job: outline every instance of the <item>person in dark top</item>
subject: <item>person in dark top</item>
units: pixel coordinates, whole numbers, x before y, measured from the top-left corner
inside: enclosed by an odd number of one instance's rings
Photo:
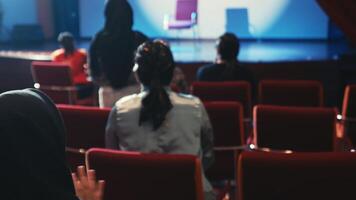
[[[237,57],[239,53],[240,46],[239,39],[234,34],[230,33],[224,33],[217,41],[217,48],[216,46],[217,53],[217,57],[215,63],[203,66],[198,69],[197,76],[197,81],[233,81],[244,80],[249,82],[252,84],[254,83],[254,79],[251,72],[247,69],[239,64]]]
[[[99,101],[100,107],[112,107],[114,102],[121,96],[126,96],[121,93],[126,92],[125,88],[136,83],[133,77],[132,72],[134,52],[140,44],[148,40],[148,39],[143,33],[132,30],[133,22],[133,12],[131,7],[126,0],[108,0],[104,11],[105,17],[105,24],[103,29],[97,33],[91,44],[89,51],[89,60],[88,65],[91,78],[100,88],[99,91]]]
[[[101,200],[103,196],[103,182],[97,183],[93,175],[94,172],[89,170],[87,176],[83,166],[78,169],[79,175],[71,174],[75,182],[74,186],[67,166],[65,156],[65,128],[60,114],[55,105],[48,96],[38,90],[32,89],[19,90],[11,91],[0,94],[0,158],[1,162],[0,169],[0,175],[2,183],[1,199],[30,200]],[[86,187],[88,181],[92,181],[93,188]]]

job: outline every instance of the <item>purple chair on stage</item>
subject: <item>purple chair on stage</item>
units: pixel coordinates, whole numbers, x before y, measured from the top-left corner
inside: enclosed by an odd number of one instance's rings
[[[196,31],[197,19],[197,0],[177,0],[175,17],[174,19],[169,15],[165,15],[163,25],[164,25],[164,29],[169,30],[175,30],[192,29],[194,38],[196,38],[196,34],[197,30]]]

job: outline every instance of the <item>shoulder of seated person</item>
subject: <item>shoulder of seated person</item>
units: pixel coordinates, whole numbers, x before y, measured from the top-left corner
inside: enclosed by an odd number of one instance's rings
[[[205,71],[213,71],[225,66],[224,64],[220,64],[212,63],[213,64],[208,64],[201,67],[202,70]]]
[[[64,53],[64,50],[62,49],[57,49],[55,50],[51,53],[52,58],[53,57],[55,57],[60,55]]]
[[[187,102],[192,103],[200,104],[201,103],[199,99],[199,98],[196,97],[196,96],[189,94],[179,93],[175,93],[177,97],[176,100],[177,101],[183,103]]]
[[[209,63],[207,64],[206,64],[200,67],[200,68],[207,69],[205,68],[210,68],[218,64],[213,63]]]
[[[77,52],[82,53],[80,54],[85,54],[85,56],[87,52],[86,49],[80,48],[81,49],[77,49]]]
[[[125,96],[119,99],[115,104],[115,106],[119,107],[125,105],[129,103],[133,103],[133,101],[137,100],[141,101],[141,98],[137,98],[140,96],[137,94],[133,94],[131,95]]]

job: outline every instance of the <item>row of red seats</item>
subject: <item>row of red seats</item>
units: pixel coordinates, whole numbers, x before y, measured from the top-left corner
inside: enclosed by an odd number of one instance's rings
[[[254,139],[253,144],[260,148],[283,149],[288,149],[294,151],[335,151],[336,133],[336,110],[331,108],[301,108],[259,105],[255,107],[254,122],[255,125],[253,129]],[[208,172],[209,177],[215,180],[228,179],[233,179],[234,169],[233,157],[235,153],[230,150],[236,147],[246,145],[246,137],[243,120],[243,109],[240,103],[236,102],[208,102],[204,104],[211,120],[214,133],[214,139],[216,150],[216,163]],[[73,148],[81,148],[88,149],[94,147],[105,147],[105,129],[106,123],[110,110],[91,107],[74,106],[64,105],[57,105],[62,114],[68,134],[67,137],[67,146]]]
[[[289,123],[284,124],[284,131],[285,139],[291,139],[287,134],[291,130],[295,130],[296,136],[301,138],[298,141],[307,146],[296,145],[295,148],[277,147],[277,149],[290,149],[299,151],[303,151],[303,148],[311,148],[312,150],[304,149],[304,151],[331,151],[335,149],[334,145],[336,136],[335,131],[336,109],[318,108],[302,108],[280,107],[266,106],[260,105],[255,108],[255,119],[259,110],[267,109],[267,113],[272,110],[273,111],[268,118],[274,118],[274,123],[271,122],[265,123],[263,119],[259,120],[254,120],[255,122],[260,121],[263,125],[270,124],[268,125],[274,124],[274,126],[280,133],[284,132],[279,130],[280,120],[284,120],[289,117],[290,122],[296,122],[293,127]],[[224,133],[227,129],[226,123],[231,123],[224,120],[224,116],[228,116],[229,111],[231,111],[229,119],[234,118],[234,116],[240,116],[237,121],[232,120],[230,127],[234,122],[236,127],[232,128],[234,130],[240,130],[238,135],[236,131],[232,131],[232,134],[235,138],[234,140],[226,140],[230,142],[238,141],[236,138],[240,138],[240,144],[244,144],[244,132],[242,120],[243,116],[242,112],[243,108],[239,103],[227,102],[211,102],[205,103],[213,125],[214,130],[216,133],[217,125],[214,128],[214,123],[220,124],[220,129],[218,137],[222,139],[227,136]],[[217,162],[208,173],[209,177],[213,177],[212,180],[233,179],[235,171],[233,157],[239,153],[235,151],[224,151],[224,148],[229,147],[234,147],[235,145],[222,144],[217,146]],[[105,113],[106,117],[103,123],[105,127],[107,117],[109,110],[105,108],[101,113]],[[276,137],[277,140],[276,145],[280,144],[284,144],[280,137]],[[311,130],[308,132],[301,127],[308,127],[312,125]],[[299,122],[307,117],[308,118],[302,126]],[[214,112],[214,106],[217,112],[215,119],[212,116]],[[260,137],[255,137],[257,145],[261,148],[261,143],[257,143],[256,140]],[[78,116],[88,116],[88,114],[84,115],[77,112]],[[303,137],[300,133],[304,134],[306,132],[307,137]],[[314,114],[308,114],[308,111],[314,111]],[[320,119],[316,124],[311,122]],[[87,108],[91,111],[96,108]],[[103,134],[101,135],[102,141],[104,140]],[[276,148],[273,144],[270,148]],[[318,133],[320,133],[321,138],[318,137]],[[293,112],[297,110],[297,114]],[[292,144],[295,140],[291,140]],[[212,106],[209,110],[209,105]],[[323,130],[320,129],[321,125]],[[264,131],[267,128],[263,128]],[[293,113],[289,116],[288,114]]]
[[[263,80],[259,83],[258,96],[259,101],[256,104],[285,106],[302,107],[323,107],[323,87],[318,81],[286,80]],[[249,84],[246,82],[241,81],[237,82],[196,82],[192,84],[192,93],[200,98],[204,101],[222,101],[226,100],[233,101],[237,101],[241,102],[244,108],[244,113],[245,121],[250,118],[252,113],[256,115],[255,111],[251,113],[251,92]],[[345,88],[343,106],[341,115],[338,115],[339,122],[337,124],[338,138],[345,139],[350,139],[350,141],[346,143],[356,144],[356,102],[356,85],[350,85]],[[245,123],[248,129],[249,124]],[[339,112],[335,110],[330,112]],[[304,112],[302,108],[300,112]],[[259,117],[255,116],[255,120]],[[283,125],[282,120],[280,125]],[[294,110],[299,110],[295,108]]]
[[[258,104],[265,104],[291,106],[308,106],[319,107],[323,106],[323,87],[318,81],[284,80],[263,80],[259,82],[258,95]],[[36,82],[35,86],[46,92],[56,103],[72,104],[91,105],[95,102],[95,97],[91,97],[81,100],[77,99],[76,89],[72,79],[70,67],[65,65],[51,62],[32,62],[32,74]],[[218,83],[200,82],[196,82],[192,84],[192,93],[200,98],[204,101],[217,101],[221,100],[238,101],[243,105],[243,111],[245,119],[251,119],[252,108],[251,86],[246,82],[241,81],[239,82],[222,82]],[[343,123],[347,128],[348,135],[353,143],[356,143],[356,134],[352,134],[355,126],[353,112],[347,111],[352,109],[350,98],[353,98],[352,93],[353,86],[348,86],[345,91],[343,114]],[[246,124],[246,129],[248,132],[249,124]]]
[[[258,101],[256,104],[288,106],[313,107],[322,107],[324,99],[323,96],[323,88],[320,82],[309,80],[260,80],[258,87]],[[233,81],[229,82],[193,82],[191,91],[193,95],[197,96],[204,101],[240,101],[244,107],[245,117],[250,117],[251,115],[252,98],[251,91],[252,91],[251,86],[247,81]]]
[[[343,152],[303,153],[257,152],[246,151],[235,157],[237,186],[235,199],[244,200],[277,199],[350,199],[354,193],[354,184],[356,177],[354,170],[356,166],[356,154]],[[95,169],[98,178],[106,180],[105,195],[105,200],[128,199],[168,199],[202,200],[204,195],[202,191],[201,174],[201,168],[199,160],[195,156],[183,155],[151,154],[146,154],[134,152],[126,152],[94,148],[86,152],[86,164],[89,169]]]
[[[259,85],[259,92],[258,94],[259,104],[268,104],[294,106],[323,106],[323,87],[318,81],[288,81],[262,80]],[[89,105],[94,103],[93,98],[81,100],[77,100],[77,92],[72,77],[70,68],[68,65],[52,62],[32,62],[32,74],[36,84],[34,86],[46,92],[56,103],[67,104]],[[242,82],[226,82],[220,83],[196,82],[192,84],[192,93],[207,101],[220,100],[231,100],[241,102],[244,107],[244,112],[246,117],[250,117],[251,113],[252,98],[251,95],[251,87],[249,83],[241,81]]]

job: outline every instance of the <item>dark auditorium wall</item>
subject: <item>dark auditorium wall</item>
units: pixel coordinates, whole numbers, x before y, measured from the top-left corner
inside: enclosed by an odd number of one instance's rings
[[[57,36],[59,32],[68,31],[72,33],[75,37],[79,37],[79,4],[78,0],[52,0],[53,2],[53,6],[52,4],[53,10],[55,29],[55,33]]]

